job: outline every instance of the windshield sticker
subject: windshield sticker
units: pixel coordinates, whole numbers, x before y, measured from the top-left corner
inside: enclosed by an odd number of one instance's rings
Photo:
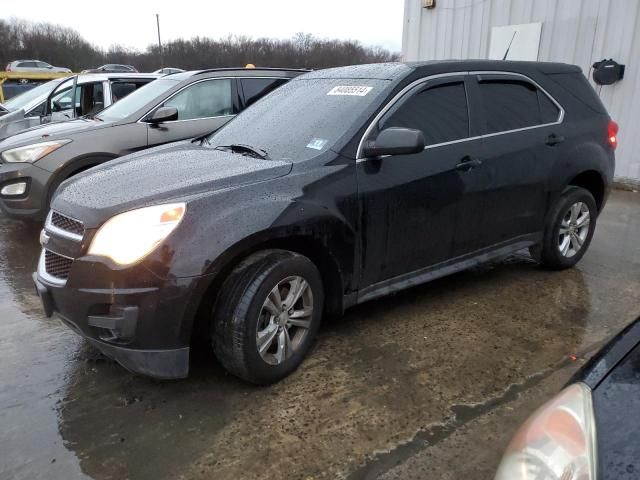
[[[364,96],[368,94],[373,88],[368,86],[337,86],[328,91],[327,95],[353,96]]]
[[[313,138],[307,145],[307,148],[318,150],[322,150],[324,148],[328,141],[324,139],[317,138]]]

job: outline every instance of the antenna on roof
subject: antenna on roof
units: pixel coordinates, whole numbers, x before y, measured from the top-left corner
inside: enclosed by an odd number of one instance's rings
[[[512,37],[511,41],[510,41],[507,49],[502,59],[503,61],[506,60],[511,47],[516,35],[517,35],[518,31],[516,30],[515,30]]]

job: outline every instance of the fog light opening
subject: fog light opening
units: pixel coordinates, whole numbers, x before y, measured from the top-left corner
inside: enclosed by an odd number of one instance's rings
[[[0,191],[0,195],[5,196],[21,196],[25,194],[27,190],[27,184],[26,180],[21,182],[16,182],[3,186]]]

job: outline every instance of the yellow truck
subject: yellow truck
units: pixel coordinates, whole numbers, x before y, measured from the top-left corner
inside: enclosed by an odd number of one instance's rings
[[[50,72],[0,72],[0,103],[2,103],[6,100],[5,91],[9,83],[13,85],[18,84],[29,84],[36,86],[38,83],[47,81],[58,78],[71,76],[74,73]],[[29,89],[28,88],[20,89],[20,93]]]

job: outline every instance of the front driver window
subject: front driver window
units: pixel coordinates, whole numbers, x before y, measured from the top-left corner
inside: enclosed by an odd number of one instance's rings
[[[231,79],[216,79],[204,81],[191,85],[180,92],[164,103],[164,107],[175,107],[178,111],[178,120],[185,120],[214,117],[218,116],[231,115],[235,113],[233,105]]]
[[[465,138],[469,136],[469,118],[464,83],[460,81],[442,84],[426,88],[405,101],[401,106],[381,122],[381,128],[402,127],[422,130],[426,145],[433,145]]]

